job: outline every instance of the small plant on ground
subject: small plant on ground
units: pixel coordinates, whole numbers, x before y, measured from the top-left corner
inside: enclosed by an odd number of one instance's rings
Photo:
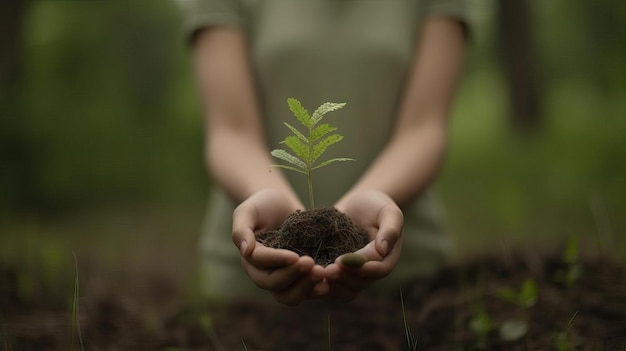
[[[577,237],[570,237],[567,241],[562,253],[561,254],[561,267],[556,270],[553,278],[556,283],[560,284],[566,288],[570,288],[580,277],[582,273],[582,265],[580,261],[580,256],[579,241]]]
[[[320,105],[311,115],[296,98],[289,98],[288,106],[301,126],[305,128],[304,133],[285,121],[285,125],[292,133],[281,142],[291,150],[278,149],[272,150],[271,155],[288,163],[287,165],[281,164],[274,166],[306,175],[307,179],[309,199],[309,209],[305,211],[298,211],[289,216],[286,220],[278,229],[257,234],[257,240],[266,246],[291,250],[301,255],[306,255],[311,257],[319,264],[323,266],[330,264],[340,255],[353,252],[365,246],[369,240],[366,231],[354,224],[348,216],[331,207],[315,208],[315,202],[313,190],[312,171],[338,161],[355,161],[350,158],[334,158],[323,161],[319,159],[328,148],[342,140],[344,136],[334,132],[338,129],[326,123],[320,123],[327,113],[341,109],[346,103],[334,103],[328,102]]]
[[[517,340],[525,336],[528,330],[528,310],[536,304],[537,298],[537,287],[535,281],[530,278],[526,279],[518,290],[510,288],[506,288],[499,290],[497,294],[499,298],[515,305],[522,311],[522,318],[513,318],[506,321],[499,327],[500,338],[505,341],[512,341]]]
[[[469,327],[476,336],[478,338],[474,344],[475,349],[480,350],[484,350],[488,349],[488,343],[489,335],[494,328],[494,325],[483,303],[478,303],[474,308],[471,318],[469,322]]]

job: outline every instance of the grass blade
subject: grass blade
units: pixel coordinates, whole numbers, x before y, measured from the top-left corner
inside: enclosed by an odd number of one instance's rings
[[[73,294],[72,313],[72,335],[71,339],[72,349],[73,351],[75,347],[75,339],[77,333],[80,346],[80,350],[84,351],[84,348],[80,326],[79,315],[79,306],[78,302],[79,294],[79,286],[78,269],[77,258],[75,252],[72,252],[74,260],[75,268],[74,290]]]

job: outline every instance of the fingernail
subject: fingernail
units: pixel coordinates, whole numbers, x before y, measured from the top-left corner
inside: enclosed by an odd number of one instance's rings
[[[245,256],[245,253],[248,245],[246,241],[243,241],[240,245],[240,252],[241,256]]]
[[[389,249],[389,245],[387,240],[382,240],[381,243],[381,248],[383,255],[385,255],[387,254]]]

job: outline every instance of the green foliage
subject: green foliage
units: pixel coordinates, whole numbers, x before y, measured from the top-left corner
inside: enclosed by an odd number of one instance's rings
[[[580,277],[582,273],[582,267],[579,258],[579,241],[577,237],[570,237],[567,242],[565,247],[561,255],[561,260],[564,265],[564,267],[556,271],[553,278],[555,282],[559,283],[566,287],[571,287]]]
[[[536,304],[538,296],[537,286],[535,281],[531,278],[526,279],[518,290],[507,288],[502,289],[497,292],[497,296],[503,300],[511,303],[522,309],[524,318],[512,318],[504,322],[499,328],[499,334],[501,339],[505,341],[513,341],[522,338],[528,332],[528,319],[526,313],[526,311]]]
[[[475,345],[476,349],[486,349],[489,334],[494,327],[494,325],[485,307],[481,304],[476,306],[474,311],[472,317],[469,322],[469,326],[470,328],[478,338]]]
[[[537,287],[535,281],[531,278],[527,278],[518,291],[511,288],[504,288],[498,291],[497,295],[503,300],[509,302],[518,306],[522,308],[527,309],[531,307],[536,303],[537,299]]]
[[[320,162],[318,162],[319,159],[329,147],[339,142],[343,139],[343,135],[336,133],[331,133],[338,129],[328,124],[319,124],[326,114],[344,107],[346,103],[335,103],[327,102],[321,105],[310,115],[308,111],[303,107],[299,100],[290,97],[287,102],[290,109],[295,117],[306,130],[306,133],[302,133],[298,129],[286,122],[284,124],[291,131],[293,135],[287,136],[282,143],[286,145],[291,151],[291,153],[283,149],[276,149],[271,151],[271,155],[281,160],[286,161],[290,165],[274,165],[274,166],[305,174],[307,178],[309,190],[309,202],[310,208],[314,208],[314,197],[312,187],[311,172],[334,162],[341,161],[354,161],[354,159],[348,158],[334,158]]]

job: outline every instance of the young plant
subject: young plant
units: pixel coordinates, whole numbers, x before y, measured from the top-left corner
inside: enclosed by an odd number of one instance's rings
[[[536,282],[531,278],[527,278],[524,282],[521,287],[517,290],[510,288],[501,289],[497,294],[499,298],[515,305],[523,311],[524,318],[520,319],[515,318],[507,320],[500,326],[499,331],[501,339],[505,341],[512,341],[517,340],[525,336],[528,330],[528,318],[527,314],[529,309],[536,304],[538,295]]]
[[[271,155],[288,163],[291,165],[273,165],[282,168],[304,174],[307,178],[310,210],[314,208],[314,200],[312,180],[311,174],[313,170],[318,169],[336,161],[354,161],[354,159],[348,158],[335,158],[320,162],[319,159],[329,146],[337,143],[343,139],[343,135],[336,133],[331,133],[337,130],[337,128],[325,123],[319,124],[326,113],[337,110],[345,106],[345,103],[335,103],[327,102],[321,105],[310,115],[298,100],[294,98],[289,98],[287,102],[290,109],[295,117],[306,130],[304,134],[288,123],[284,123],[293,134],[286,137],[282,143],[288,146],[292,153],[282,149],[276,149],[271,151]]]
[[[567,242],[565,247],[561,255],[561,260],[563,267],[556,271],[554,277],[555,282],[562,284],[564,287],[568,288],[572,287],[582,274],[582,266],[580,259],[579,241],[577,237],[570,237]]]

